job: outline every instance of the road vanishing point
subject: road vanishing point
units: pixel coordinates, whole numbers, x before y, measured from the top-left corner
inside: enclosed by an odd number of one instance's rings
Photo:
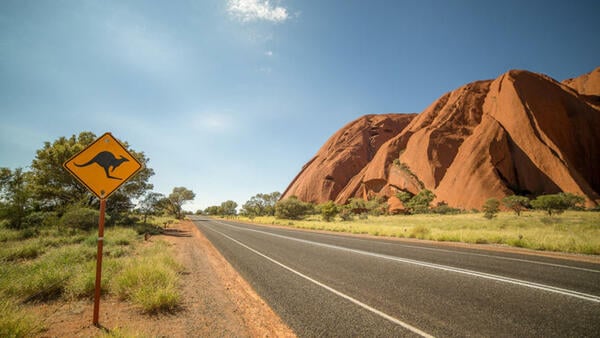
[[[229,262],[288,325],[301,337],[341,336],[345,337],[400,336],[445,337],[462,336],[511,337],[573,337],[600,336],[600,264],[513,253],[496,252],[375,238],[361,237],[252,225],[197,216],[192,218],[195,224]]]

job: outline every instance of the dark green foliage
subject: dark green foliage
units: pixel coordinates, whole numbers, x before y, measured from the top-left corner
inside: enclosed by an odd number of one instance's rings
[[[463,211],[461,209],[455,208],[448,206],[448,204],[444,202],[439,202],[436,207],[432,208],[431,212],[435,214],[459,214]]]
[[[535,209],[542,210],[546,211],[549,216],[551,216],[554,214],[559,214],[563,212],[568,209],[579,208],[586,201],[583,197],[570,193],[557,193],[559,194],[546,195],[542,195],[531,201],[531,206]]]
[[[314,206],[313,204],[300,201],[296,196],[292,196],[288,198],[277,202],[275,208],[275,217],[283,219],[301,219],[314,211]]]
[[[337,205],[332,201],[328,201],[317,206],[317,209],[320,213],[324,221],[328,222],[332,221],[339,212],[339,209]]]
[[[218,206],[209,206],[204,210],[204,214],[211,216],[221,215],[220,214],[220,207]]]
[[[507,196],[502,199],[502,203],[508,208],[512,210],[519,216],[520,216],[522,210],[525,210],[529,204],[529,198],[522,196],[513,195],[511,196]]]
[[[150,215],[157,215],[160,211],[160,204],[161,200],[165,198],[162,194],[150,191],[146,193],[142,199],[139,204],[139,210],[143,216],[143,223],[146,224],[147,222],[147,217]]]
[[[79,204],[97,208],[98,203],[92,194],[61,166],[64,162],[91,143],[96,139],[96,135],[90,132],[82,132],[77,136],[73,135],[69,138],[62,137],[52,142],[45,142],[43,148],[37,151],[31,165],[31,178],[29,182],[33,196],[41,209],[63,212],[69,205]],[[112,214],[130,210],[133,206],[130,200],[138,198],[153,186],[147,181],[155,172],[146,165],[148,161],[143,152],[137,152],[129,148],[127,142],[121,142],[134,157],[143,164],[143,169],[121,186],[109,199],[110,203],[107,204],[107,212]]]
[[[7,168],[0,168],[0,219],[6,219],[8,228],[20,229],[26,225],[26,217],[32,208],[31,191],[27,182],[31,175],[19,168],[12,171]]]
[[[483,204],[482,209],[484,212],[484,217],[490,219],[494,218],[499,211],[499,209],[500,203],[498,199],[494,198],[490,198]]]
[[[238,204],[235,201],[229,200],[228,201],[222,202],[220,208],[220,214],[224,216],[233,216],[237,214],[237,208]]]
[[[156,208],[161,208],[178,219],[183,219],[183,212],[182,208],[183,204],[194,199],[195,195],[193,191],[184,187],[175,187],[172,192],[167,198],[159,199],[156,203]],[[158,195],[154,197],[159,198]]]
[[[413,196],[410,192],[404,191],[399,191],[396,195],[397,198],[404,204],[408,203]]]
[[[60,220],[60,222],[63,227],[75,229],[89,230],[94,228],[98,226],[99,218],[99,211],[85,207],[80,207],[76,206],[68,209],[63,215]]]
[[[431,202],[437,197],[433,193],[433,192],[427,189],[423,189],[416,195],[411,198],[405,205],[409,212],[413,214],[420,214],[429,212]]]

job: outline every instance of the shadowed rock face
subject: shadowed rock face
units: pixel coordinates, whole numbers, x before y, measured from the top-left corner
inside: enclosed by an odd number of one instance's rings
[[[331,137],[312,160],[307,163],[285,192],[283,198],[295,195],[305,201],[320,203],[330,199],[343,204],[353,197],[371,198],[376,196],[388,198],[390,209],[400,210],[404,206],[395,196],[400,190],[415,194],[424,189],[432,190],[437,197],[435,202],[445,201],[451,206],[468,209],[481,207],[487,198],[518,194],[533,196],[564,191],[586,196],[588,206],[600,204],[600,116],[600,68],[588,74],[560,83],[547,76],[526,71],[512,70],[493,80],[470,83],[444,95],[418,115],[389,114],[364,116],[350,123]]]

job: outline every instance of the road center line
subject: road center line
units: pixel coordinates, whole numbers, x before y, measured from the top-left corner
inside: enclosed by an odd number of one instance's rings
[[[254,229],[245,228],[217,221],[213,221],[216,223],[242,230],[260,233],[271,236],[313,245],[339,250],[346,251],[358,254],[395,261],[419,266],[467,275],[531,288],[551,292],[576,298],[597,303],[600,303],[600,297],[593,295],[547,285],[491,274],[465,269],[431,263],[371,252],[343,247],[335,245],[316,242],[308,240],[295,238]]]
[[[375,314],[408,330],[423,337],[432,338],[435,337],[413,326],[387,314],[368,305],[327,285],[320,282],[286,265],[266,255],[259,251],[254,249],[239,241],[217,230],[207,227],[209,229],[221,235],[239,245],[277,265],[311,282],[333,293],[338,296],[347,300]]]

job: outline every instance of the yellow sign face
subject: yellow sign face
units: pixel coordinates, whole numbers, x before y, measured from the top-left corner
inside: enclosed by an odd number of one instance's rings
[[[130,154],[120,142],[109,133],[106,133],[63,164],[63,167],[74,176],[93,193],[101,199],[105,199],[118,188],[142,168],[142,164]]]

